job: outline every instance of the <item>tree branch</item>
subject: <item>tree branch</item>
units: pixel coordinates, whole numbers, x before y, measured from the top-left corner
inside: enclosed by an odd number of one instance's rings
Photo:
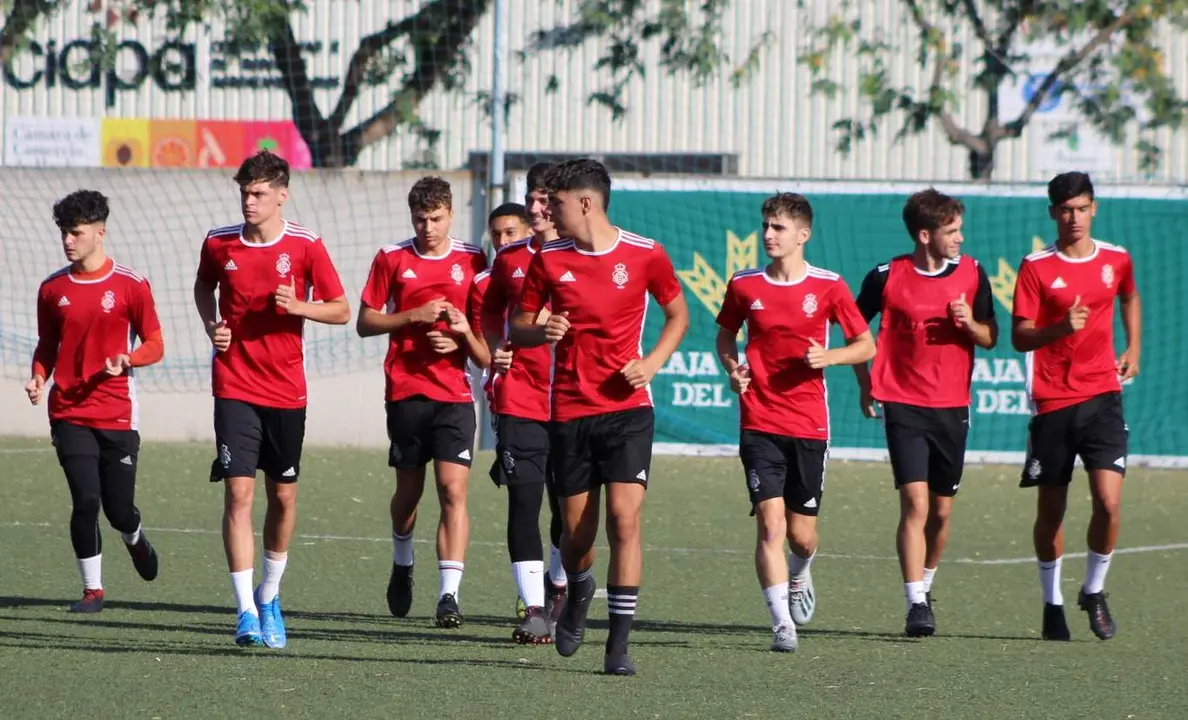
[[[336,130],[330,127],[322,115],[315,99],[312,86],[300,47],[293,30],[291,22],[286,15],[285,21],[272,32],[268,42],[283,83],[283,88],[291,100],[293,121],[311,152],[314,167],[337,166],[337,158],[326,155],[337,156]]]
[[[353,55],[343,81],[343,89],[335,108],[329,118],[329,124],[337,130],[341,129],[346,117],[357,98],[369,64],[376,55],[400,36],[410,33],[416,24],[420,14],[414,14],[396,23],[389,21],[385,28],[363,38]]]
[[[54,3],[49,0],[15,0],[14,4],[7,17],[4,25],[0,30],[0,64],[7,63],[20,42],[39,16],[54,10]]]
[[[967,18],[973,26],[976,35],[987,49],[993,48],[994,44],[992,39],[974,1],[975,0],[963,0],[963,5],[965,9]]]
[[[985,152],[986,146],[984,140],[967,129],[960,126],[952,115],[941,106],[934,114],[951,144],[962,146],[976,152]],[[937,30],[924,16],[922,8],[917,0],[905,0],[913,20],[921,32],[921,41],[927,46],[936,47],[932,37]],[[935,64],[929,90],[929,102],[932,107],[938,107],[937,98],[942,89],[944,62],[939,52],[935,52],[933,59]]]
[[[1096,35],[1079,50],[1069,52],[1062,58],[1053,71],[1049,73],[1019,116],[1004,126],[1002,138],[1018,138],[1027,124],[1061,76],[1073,69],[1082,62],[1094,51],[1109,40],[1114,34],[1136,20],[1137,12],[1129,9],[1109,25],[1100,29]]]

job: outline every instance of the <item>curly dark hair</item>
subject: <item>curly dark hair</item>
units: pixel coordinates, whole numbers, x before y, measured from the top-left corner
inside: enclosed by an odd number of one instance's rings
[[[274,188],[288,188],[290,181],[290,167],[288,162],[283,158],[267,150],[262,150],[256,154],[246,159],[241,165],[234,177],[235,181],[242,187],[265,181]]]
[[[56,225],[64,232],[75,229],[80,226],[95,223],[105,223],[110,213],[108,198],[98,191],[80,189],[57,201],[53,206],[53,215]]]
[[[604,209],[609,209],[611,189],[611,177],[605,166],[597,160],[585,158],[568,160],[557,164],[545,174],[543,181],[549,192],[565,192],[579,190],[592,190],[601,196]]]
[[[813,220],[813,211],[810,203],[807,198],[797,193],[782,192],[768,198],[762,204],[761,213],[765,219],[778,216],[782,216],[802,222],[806,226],[811,228]]]
[[[946,195],[933,188],[929,188],[911,195],[906,202],[902,214],[906,228],[913,240],[917,240],[921,231],[934,232],[942,226],[950,223],[963,215],[965,210],[964,205],[960,199]]]
[[[443,178],[436,176],[428,176],[420,179],[413,185],[408,194],[408,203],[411,212],[429,212],[442,208],[452,211],[452,192],[450,184]]]

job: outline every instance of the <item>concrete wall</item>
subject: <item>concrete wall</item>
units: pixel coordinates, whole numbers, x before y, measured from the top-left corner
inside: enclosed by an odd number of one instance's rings
[[[237,187],[223,171],[88,170],[62,171],[4,168],[0,170],[0,378],[0,435],[41,435],[47,431],[45,407],[30,408],[23,393],[36,336],[35,294],[43,278],[65,264],[50,209],[54,200],[79,187],[98,189],[111,198],[108,250],[113,257],[146,275],[152,284],[164,330],[167,349],[165,361],[138,374],[142,436],[156,440],[203,440],[212,438],[209,381],[210,347],[192,306],[192,286],[201,242],[208,228],[239,222]],[[412,236],[405,196],[420,173],[306,173],[295,177],[286,216],[321,233],[342,278],[354,312],[373,256],[380,246]],[[351,326],[331,327],[308,323],[306,332],[310,403],[307,438],[309,444],[380,445],[387,441],[384,427],[382,359],[386,349],[386,338],[359,339]],[[446,173],[454,189],[454,236],[472,241],[471,177],[463,173]]]

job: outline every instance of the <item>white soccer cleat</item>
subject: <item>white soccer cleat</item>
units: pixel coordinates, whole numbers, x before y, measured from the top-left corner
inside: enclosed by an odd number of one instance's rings
[[[815,593],[810,569],[806,569],[800,576],[792,578],[789,583],[789,609],[793,620],[796,626],[803,626],[810,622],[813,616],[815,608]]]
[[[771,651],[776,652],[795,652],[798,648],[798,639],[795,625],[782,625],[774,630],[774,634],[773,641],[770,647]]]

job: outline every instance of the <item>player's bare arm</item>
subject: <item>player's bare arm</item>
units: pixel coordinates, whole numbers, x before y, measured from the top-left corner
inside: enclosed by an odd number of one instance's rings
[[[875,344],[872,334],[868,330],[858,335],[846,339],[846,345],[840,348],[826,349],[814,339],[810,339],[810,346],[805,355],[805,361],[812,369],[822,369],[835,365],[855,365],[865,363],[872,359],[875,354]]]
[[[998,333],[997,321],[992,317],[986,322],[980,322],[975,319],[974,312],[964,293],[949,303],[949,312],[955,324],[964,331],[974,344],[985,349],[993,349],[997,343]]]
[[[1017,316],[1013,319],[1012,344],[1016,351],[1025,353],[1037,350],[1083,329],[1089,317],[1089,308],[1081,304],[1081,299],[1078,295],[1063,320],[1041,328],[1037,327],[1034,320]]]
[[[454,334],[466,351],[469,358],[480,368],[488,368],[491,363],[491,355],[486,339],[472,330],[464,312],[452,305],[448,307],[446,315],[450,333]]]
[[[570,325],[567,311],[556,315],[550,314],[543,309],[537,313],[526,312],[518,310],[513,316],[510,324],[510,339],[514,345],[522,347],[535,347],[549,343],[555,343],[561,340],[569,330]],[[543,323],[539,320],[542,314],[547,314],[547,318]]]
[[[299,299],[295,284],[295,279],[291,276],[289,283],[279,285],[274,292],[275,305],[289,314],[324,324],[343,325],[349,322],[350,316],[349,303],[344,295],[333,299],[320,302],[309,302]]]
[[[716,339],[716,348],[719,360],[729,377],[731,390],[737,394],[745,393],[751,380],[748,369],[739,362],[737,342],[737,334],[725,328],[720,327]]]
[[[207,283],[200,279],[196,279],[193,290],[195,305],[204,329],[214,348],[221,352],[227,350],[230,345],[232,337],[230,329],[226,325],[225,321],[218,321],[216,292],[217,284]]]
[[[669,359],[680,343],[689,327],[689,312],[683,293],[677,295],[672,301],[661,307],[666,319],[657,343],[651,352],[641,359],[628,362],[620,371],[634,389],[646,386]]]
[[[1122,309],[1122,322],[1127,341],[1126,349],[1119,358],[1117,365],[1117,371],[1121,380],[1126,380],[1136,376],[1139,372],[1142,324],[1141,317],[1141,302],[1138,290],[1128,295],[1121,296],[1120,300]]]
[[[873,397],[872,385],[869,362],[860,362],[852,366],[859,391],[859,400],[861,411],[864,417],[873,419],[879,417],[877,401]]]
[[[388,314],[361,304],[355,327],[360,337],[369,337],[391,333],[413,324],[430,324],[445,318],[449,303],[440,297],[417,308]]]

